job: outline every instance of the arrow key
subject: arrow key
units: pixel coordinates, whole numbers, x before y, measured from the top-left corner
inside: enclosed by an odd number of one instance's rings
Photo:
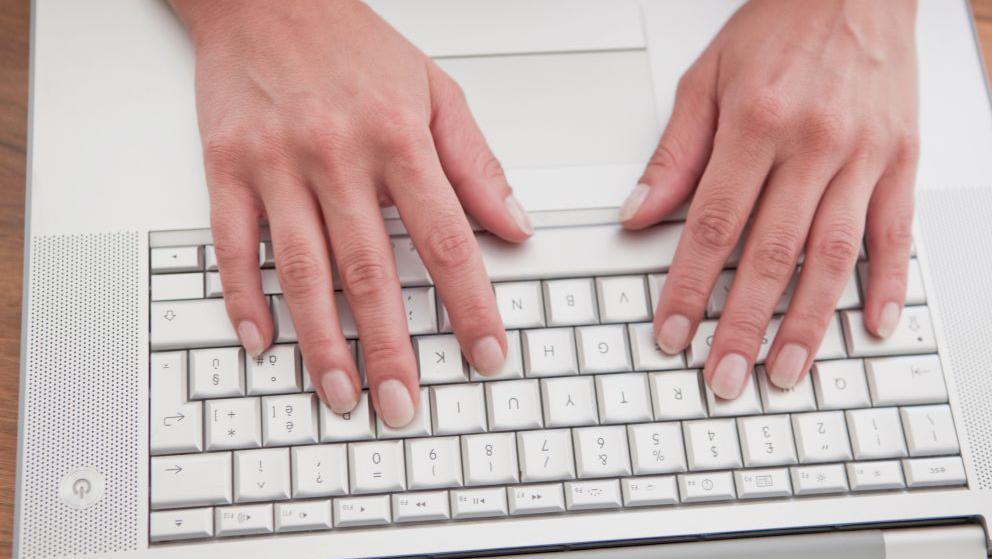
[[[229,452],[153,457],[151,461],[151,505],[153,509],[165,509],[228,504],[232,503],[231,456]]]
[[[214,531],[212,508],[202,508],[153,512],[150,516],[150,541],[155,542],[208,538],[213,537]]]

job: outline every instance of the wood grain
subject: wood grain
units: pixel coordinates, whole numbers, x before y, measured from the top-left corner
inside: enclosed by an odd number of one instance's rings
[[[22,281],[23,217],[25,171],[26,123],[27,108],[29,0],[6,0],[0,6],[0,557],[8,557],[11,552],[12,541],[11,537],[16,441],[20,337],[20,312]],[[992,60],[992,0],[971,0],[986,62]]]

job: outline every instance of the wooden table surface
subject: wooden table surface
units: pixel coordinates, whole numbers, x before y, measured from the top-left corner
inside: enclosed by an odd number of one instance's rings
[[[0,558],[11,554],[11,532],[14,495],[13,487],[15,466],[20,338],[20,312],[22,281],[23,219],[25,171],[26,122],[27,109],[29,0],[6,0],[0,7]],[[982,42],[985,59],[992,62],[992,0],[972,0],[977,25]]]

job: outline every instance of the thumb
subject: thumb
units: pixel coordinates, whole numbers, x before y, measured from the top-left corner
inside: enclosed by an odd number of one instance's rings
[[[484,137],[473,117],[460,87],[432,62],[428,67],[432,108],[431,130],[436,149],[445,173],[466,212],[484,228],[505,240],[517,242],[523,241],[533,233],[533,228],[526,212],[514,196],[499,162],[490,150]]]

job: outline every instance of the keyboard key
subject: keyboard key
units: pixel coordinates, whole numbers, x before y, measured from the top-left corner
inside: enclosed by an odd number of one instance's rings
[[[247,394],[252,395],[289,393],[301,391],[300,372],[300,357],[297,345],[273,345],[262,354],[254,358],[247,357],[246,364]]]
[[[292,477],[292,498],[297,499],[343,495],[348,492],[348,480],[346,444],[327,444],[325,445],[310,445],[293,447],[291,451]]]
[[[150,265],[152,274],[200,271],[204,268],[204,261],[202,247],[197,246],[152,248],[150,252]]]
[[[653,420],[646,373],[627,373],[625,374],[599,375],[595,377],[595,382],[599,415],[602,423],[635,423]]]
[[[546,426],[551,427],[558,427],[591,425],[597,423],[596,400],[592,377],[568,377],[564,378],[541,379],[542,402]]]
[[[627,478],[621,480],[621,488],[624,506],[629,507],[669,505],[678,503],[678,496],[676,476],[653,476],[649,477]]]
[[[467,379],[466,368],[457,339],[452,335],[435,335],[431,336],[419,336],[412,339],[419,366],[421,385],[465,382]]]
[[[755,371],[763,405],[764,412],[769,414],[782,413],[816,411],[816,405],[811,377],[809,374],[804,375],[792,388],[782,389],[770,382],[765,366],[758,366]]]
[[[539,328],[544,326],[544,316],[541,292],[541,282],[527,282],[497,283],[493,285],[497,304],[504,327],[508,329]]]
[[[578,478],[614,477],[630,475],[631,471],[627,443],[626,429],[622,426],[602,426],[573,429],[573,445],[575,450]]]
[[[848,486],[843,463],[826,465],[794,467],[791,468],[791,476],[796,496],[807,495],[837,493],[848,492]]]
[[[648,322],[644,323],[628,324],[628,337],[630,341],[634,370],[643,371],[654,371],[686,368],[683,354],[670,355],[666,354],[659,349],[654,338],[653,323]]]
[[[206,451],[255,448],[262,446],[261,411],[259,398],[226,398],[206,401]]]
[[[375,424],[369,401],[368,391],[363,391],[355,408],[350,412],[343,414],[336,414],[322,402],[318,403],[321,438],[321,442],[354,441],[372,439],[375,435]]]
[[[703,402],[701,383],[701,378],[698,370],[688,370],[654,373],[648,375],[655,418],[660,420],[691,419],[706,417],[706,409]]]
[[[507,352],[503,366],[497,374],[489,375],[481,375],[473,366],[469,366],[472,381],[477,382],[487,380],[506,380],[523,378],[524,374],[524,370],[521,346],[520,331],[512,330],[506,333],[507,337]]]
[[[543,427],[539,385],[536,379],[502,381],[485,383],[487,418],[490,429],[495,431],[534,429]]]
[[[683,428],[689,468],[694,471],[738,468],[742,466],[735,419],[715,419],[688,421],[683,423]]]
[[[204,274],[198,273],[189,273],[158,275],[151,276],[151,301],[159,301],[193,299],[200,299],[204,297]]]
[[[519,471],[514,433],[488,433],[460,437],[461,441],[465,480],[466,485],[490,485],[516,483],[518,481]]]
[[[575,328],[575,334],[579,364],[580,373],[605,373],[631,370],[630,355],[627,345],[626,334],[626,327],[622,325],[606,325],[602,326],[589,326]]]
[[[661,292],[667,278],[667,274],[648,274],[648,290],[650,298],[650,307],[652,311],[657,308]]]
[[[436,305],[434,287],[408,287],[401,290],[402,298],[407,317],[408,330],[411,335],[430,334],[438,332]]]
[[[738,470],[734,472],[735,483],[738,495],[741,499],[772,498],[777,497],[787,497],[792,495],[792,489],[788,470],[784,468],[768,468],[770,469],[747,470]]]
[[[244,350],[240,347],[219,348],[194,350],[189,351],[190,371],[190,395],[191,399],[221,398],[245,395]]]
[[[961,457],[957,456],[950,457],[903,459],[902,464],[907,486],[911,488],[945,486],[960,486],[966,483],[965,471]]]
[[[406,490],[406,478],[404,466],[404,459],[403,440],[353,443],[348,445],[349,461],[349,480],[352,494],[374,493]]]
[[[522,333],[522,341],[525,373],[529,377],[535,377],[573,375],[578,372],[574,334],[572,328],[554,328],[556,329],[527,330]]]
[[[389,524],[391,519],[390,495],[376,495],[374,496],[339,498],[334,499],[332,503],[334,524],[335,528],[381,525]]]
[[[795,464],[797,460],[790,420],[788,415],[771,415],[767,416],[755,416],[737,419],[743,456],[745,467],[757,467],[774,466]]]
[[[152,454],[167,454],[193,452],[200,452],[203,448],[203,437],[202,402],[187,402],[187,352],[178,351],[163,353],[152,353],[150,361],[150,419],[149,447]]]
[[[939,405],[904,407],[899,410],[906,436],[910,456],[928,456],[956,454],[960,451],[955,428],[949,405]]]
[[[312,444],[318,442],[318,423],[317,398],[315,394],[309,393],[302,393],[277,396],[267,396],[262,399],[263,421],[263,440],[265,446],[277,446],[303,444]]]
[[[795,436],[798,456],[800,463],[808,463],[846,461],[852,458],[846,423],[842,412],[838,411],[797,414],[792,415],[793,429]]]
[[[814,362],[812,372],[813,382],[820,410],[831,410],[870,407],[870,403],[868,390],[865,377],[863,363],[860,359]]]
[[[228,504],[232,503],[232,467],[231,454],[227,452],[165,456],[159,456],[151,458],[151,505],[152,509],[183,508]]]
[[[324,530],[332,528],[332,508],[330,499],[285,503],[275,503],[275,531],[279,533],[286,532]]]
[[[378,438],[383,439],[397,438],[420,437],[430,436],[432,432],[431,424],[432,416],[430,409],[430,404],[429,389],[423,386],[420,390],[420,395],[418,405],[413,418],[406,426],[399,428],[394,428],[390,427],[383,422],[381,417],[377,417],[377,426]]]
[[[708,409],[711,417],[722,417],[761,414],[761,407],[753,372],[748,377],[743,390],[737,398],[730,400],[717,397],[707,384],[705,390]]]
[[[905,305],[922,305],[926,304],[926,296],[924,288],[921,269],[918,260],[914,258],[909,261],[907,280]],[[867,293],[867,285],[869,276],[868,271],[868,261],[858,262],[858,273],[862,290]]]
[[[150,516],[149,531],[149,538],[151,542],[158,542],[209,538],[214,536],[213,508],[201,508],[151,512]]]
[[[636,322],[650,320],[651,316],[645,286],[645,276],[636,276],[602,277],[596,278],[596,284],[601,322],[606,323],[615,323]]]
[[[850,463],[846,465],[848,477],[852,491],[869,491],[899,489],[905,488],[900,462],[894,461],[879,461],[856,463]]]
[[[815,355],[815,360],[825,360],[842,359],[848,357],[839,315],[836,315],[829,321],[820,345]]]
[[[462,460],[459,436],[410,439],[405,441],[405,456],[409,490],[457,487],[462,486]]]
[[[234,453],[234,462],[235,502],[252,502],[290,499],[291,492],[289,449],[280,448],[239,451]]]
[[[562,484],[558,483],[527,485],[508,488],[509,510],[510,515],[521,515],[565,512],[565,505]]]
[[[225,507],[219,507],[215,509],[215,520],[217,536],[222,537],[273,533],[273,509],[272,504],[258,504],[256,505],[245,505]]]
[[[152,350],[228,346],[238,346],[240,342],[236,332],[229,319],[222,299],[203,299],[199,300],[171,301],[151,302],[150,307],[150,341]]]
[[[696,474],[682,474],[678,476],[679,492],[683,503],[709,502],[731,500],[736,497],[732,476],[730,472],[709,472]]]
[[[635,475],[681,472],[686,470],[685,454],[681,427],[678,422],[638,424],[627,426],[629,443],[631,451],[632,469]]]
[[[699,323],[698,327],[687,351],[687,358],[688,366],[694,368],[700,368],[704,366],[714,337],[718,320],[704,320]],[[779,315],[770,320],[754,363],[759,364],[764,363],[771,345],[782,319]]]
[[[481,383],[437,386],[431,388],[431,411],[433,415],[434,433],[438,435],[445,435],[484,432],[486,428],[486,410],[484,398],[483,387]]]
[[[859,310],[842,311],[842,317],[848,354],[853,357],[865,357],[933,353],[937,351],[936,341],[933,334],[928,307],[919,307],[907,307],[903,310],[898,325],[888,338],[882,339],[876,337],[865,329],[863,322],[863,313]]]
[[[871,359],[865,360],[868,383],[874,405],[881,406],[944,403],[948,401],[940,360],[937,355],[924,355]]]
[[[548,327],[591,324],[598,323],[598,316],[592,279],[570,279],[547,281],[543,282],[544,300]]]
[[[855,460],[868,460],[903,457],[908,455],[897,407],[884,408],[849,410],[846,413]]]
[[[393,519],[396,523],[450,520],[449,496],[447,491],[425,491],[425,492],[392,494]]]
[[[450,503],[453,519],[484,518],[506,516],[508,512],[506,490],[501,487],[494,488],[470,489],[450,491]]]
[[[612,509],[621,507],[622,499],[618,479],[582,481],[565,482],[564,487],[566,509],[571,510]]]
[[[557,430],[526,431],[517,433],[517,440],[521,474],[521,482],[532,482],[562,480],[575,478],[575,465],[573,456],[572,437],[569,429],[555,429]]]
[[[305,361],[302,365],[301,378],[304,392],[314,392],[316,391],[310,374],[307,369]],[[357,363],[357,341],[353,340],[347,340],[348,349],[348,353],[353,360]],[[362,388],[368,388],[367,381],[363,371],[359,370],[359,377],[362,384]]]

